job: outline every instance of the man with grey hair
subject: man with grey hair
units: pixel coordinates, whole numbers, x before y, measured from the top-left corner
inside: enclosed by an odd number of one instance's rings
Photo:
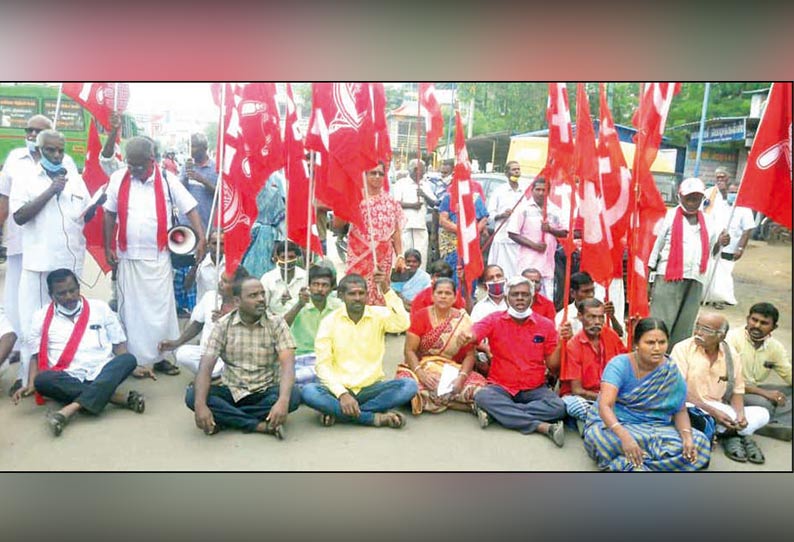
[[[428,255],[428,232],[426,218],[428,204],[432,206],[437,203],[432,188],[424,176],[425,166],[424,162],[413,158],[409,163],[409,176],[400,179],[395,183],[392,195],[404,210],[405,222],[402,229],[402,241],[404,250],[415,249],[419,251],[423,261],[427,261]]]
[[[206,244],[204,230],[196,208],[196,201],[179,182],[163,175],[156,163],[153,143],[142,137],[133,137],[126,144],[126,167],[113,173],[109,182],[105,207],[104,241],[106,257],[109,264],[118,269],[119,313],[129,340],[129,350],[136,358],[140,367],[136,371],[136,376],[153,376],[148,366],[152,365],[155,370],[171,375],[180,373],[178,368],[166,360],[155,362],[159,357],[158,345],[162,340],[177,339],[179,333],[173,287],[172,265],[167,245],[167,232],[172,225],[171,209],[175,206],[186,215],[198,238],[196,257],[199,261],[203,258]],[[118,216],[117,249],[111,249],[111,241]]]
[[[559,371],[561,346],[553,322],[545,318],[534,316],[531,307],[534,292],[531,281],[521,276],[510,278],[507,284],[507,312],[495,312],[475,324],[471,333],[476,344],[487,338],[492,356],[487,386],[479,390],[475,396],[475,410],[482,428],[487,427],[491,417],[505,427],[518,430],[525,434],[538,432],[549,437],[557,447],[562,447],[564,443],[564,429],[562,420],[566,413],[565,404],[546,384],[547,370],[555,374]]]
[[[488,264],[497,265],[504,270],[504,276],[508,278],[519,275],[521,270],[518,266],[519,245],[508,235],[507,223],[502,226],[510,217],[515,206],[523,197],[524,193],[529,186],[529,182],[521,178],[521,169],[518,161],[509,161],[505,167],[505,172],[508,182],[497,187],[489,198],[488,206],[489,214],[493,220],[493,227],[495,232],[488,257]]]
[[[37,167],[41,154],[36,144],[36,138],[41,131],[53,128],[50,119],[42,115],[34,115],[28,119],[24,131],[25,146],[10,150],[0,173],[0,223],[3,229],[3,239],[7,257],[5,275],[4,308],[7,324],[17,337],[21,337],[21,330],[19,308],[19,286],[22,269],[22,257],[23,249],[21,228],[13,219],[9,219],[9,200],[12,186],[16,183],[26,183],[28,179],[37,175]],[[22,384],[22,380],[28,373],[20,365],[18,378],[10,391],[11,396]]]
[[[46,279],[49,272],[62,268],[70,269],[78,278],[82,275],[86,244],[83,230],[84,222],[91,218],[96,204],[91,205],[89,192],[72,159],[65,156],[65,138],[60,132],[49,129],[38,132],[36,143],[40,156],[38,164],[31,167],[22,182],[14,182],[11,189],[10,208],[14,220],[21,228],[23,246],[22,267],[19,284],[19,311],[21,332],[24,343],[28,342],[32,316],[39,309],[50,302]],[[32,353],[27,345],[21,352],[21,358],[26,370]],[[23,385],[27,375],[22,375]]]

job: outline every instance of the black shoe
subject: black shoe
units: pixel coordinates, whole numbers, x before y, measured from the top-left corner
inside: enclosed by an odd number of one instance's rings
[[[22,380],[18,378],[10,388],[8,392],[9,397],[12,397],[22,386]]]

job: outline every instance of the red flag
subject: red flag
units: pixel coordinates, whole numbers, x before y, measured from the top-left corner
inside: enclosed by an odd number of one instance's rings
[[[369,88],[366,83],[313,83],[313,113],[310,122],[312,127],[306,141],[306,147],[321,153],[321,160],[327,158],[327,162],[320,166],[324,169],[316,180],[316,196],[330,207],[339,218],[363,227],[363,221],[358,203],[362,200],[363,173],[376,164],[371,158],[376,154]]]
[[[749,207],[762,213],[774,221],[787,228],[792,229],[792,83],[773,83],[764,112],[751,149],[735,205]]]
[[[604,257],[609,251],[608,231],[605,227],[603,217],[603,202],[598,175],[595,134],[590,114],[588,98],[583,83],[579,83],[577,90],[577,110],[575,156],[576,171],[579,178],[580,198],[581,196],[579,213],[584,221],[580,270],[589,272],[594,281],[608,287],[613,273],[611,258]]]
[[[574,163],[574,146],[567,92],[565,83],[548,83],[549,94],[547,112],[547,119],[549,132],[548,143],[547,161],[543,172],[547,180],[548,191],[548,200],[558,207],[563,208],[563,198],[572,198],[573,180],[571,176]]]
[[[276,91],[275,83],[248,83],[242,89],[242,98],[238,106],[241,133],[251,169],[251,173],[254,178],[266,179],[276,171],[284,167],[284,150],[280,130],[280,121],[275,99]]]
[[[109,179],[99,163],[99,158],[102,147],[94,119],[89,123],[89,133],[86,148],[85,164],[82,177],[89,192],[92,196],[99,190],[104,190]],[[99,206],[93,219],[83,226],[86,239],[86,248],[104,273],[108,273],[113,268],[106,262],[103,240],[103,234],[104,212],[102,206]],[[112,235],[111,245],[115,245],[116,236]]]
[[[464,130],[459,111],[456,111],[456,132],[455,141],[456,163],[453,174],[453,181],[450,187],[450,194],[451,206],[458,213],[457,230],[458,260],[462,262],[467,284],[468,286],[483,273],[483,263],[472,187],[471,180],[471,168],[465,143]]]
[[[419,100],[420,106],[426,110],[425,121],[427,152],[431,153],[435,150],[438,141],[443,134],[444,122],[440,106],[435,95],[435,88],[433,83],[419,83]]]
[[[623,256],[626,245],[626,234],[629,222],[629,206],[631,191],[631,173],[626,163],[610,111],[608,107],[604,85],[600,82],[599,86],[600,102],[600,123],[598,145],[598,164],[601,187],[600,188],[604,205],[604,217],[605,225],[608,230],[612,257],[613,278],[622,278]]]
[[[300,246],[305,246],[308,231],[312,231],[310,245],[313,251],[322,256],[322,248],[316,228],[314,206],[310,206],[311,199],[310,186],[302,134],[297,123],[297,112],[294,101],[291,85],[287,83],[287,112],[285,128],[285,142],[286,160],[285,173],[288,193],[287,202],[287,213],[289,217],[287,237]]]
[[[628,272],[630,277],[627,295],[629,304],[629,317],[640,318],[648,316],[649,308],[647,293],[647,265],[657,234],[656,228],[665,216],[666,208],[650,170],[661,143],[667,117],[673,97],[680,89],[680,83],[649,83],[644,85],[638,109],[632,121],[639,131],[635,137],[636,144],[633,177],[633,184],[639,185],[639,198],[632,202],[630,241],[632,244]]]
[[[129,96],[129,83],[63,83],[62,92],[87,109],[106,130],[110,130],[110,116],[114,109],[114,101],[118,111],[125,111]],[[114,99],[115,90],[118,86],[118,100]]]

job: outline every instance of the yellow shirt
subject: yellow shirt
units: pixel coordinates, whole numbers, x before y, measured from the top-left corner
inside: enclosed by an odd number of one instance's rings
[[[321,321],[315,340],[316,372],[321,383],[325,386],[337,397],[348,391],[357,393],[363,388],[382,380],[385,376],[383,369],[383,358],[385,351],[385,332],[398,333],[406,331],[410,325],[409,317],[401,300],[394,291],[390,290],[385,294],[386,307],[366,306],[362,318],[355,324],[349,317],[345,306],[340,307]]]
[[[674,345],[671,355],[686,381],[688,393],[688,397],[701,401],[710,401],[723,402],[723,397],[727,389],[727,369],[724,350],[721,344],[717,360],[712,364],[703,349],[695,344],[694,339],[691,337]],[[737,353],[732,348],[732,360],[734,368],[734,394],[745,394],[745,389],[741,359]]]
[[[789,355],[781,342],[770,336],[757,350],[754,346],[745,329],[732,329],[728,334],[726,340],[738,353],[742,360],[744,381],[748,384],[757,387],[769,377],[770,371],[772,368],[788,386],[792,386],[792,367]],[[772,365],[771,369],[764,366],[765,361]]]

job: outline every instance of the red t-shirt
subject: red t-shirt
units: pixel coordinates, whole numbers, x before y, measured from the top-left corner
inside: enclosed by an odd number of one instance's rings
[[[566,357],[561,367],[560,376],[561,384],[559,392],[561,397],[572,393],[571,384],[572,380],[579,380],[585,390],[596,392],[600,391],[601,376],[606,365],[614,357],[627,351],[620,338],[610,327],[603,327],[600,338],[600,352],[597,354],[583,330],[574,335],[566,344]]]
[[[533,314],[522,323],[518,323],[505,311],[491,314],[473,326],[473,333],[477,342],[488,338],[492,359],[487,382],[501,386],[513,396],[521,391],[535,389],[545,384],[546,365],[545,359],[552,354],[557,345],[558,337],[553,321],[541,316]]]
[[[432,298],[433,286],[431,285],[417,294],[411,304],[410,317],[412,321],[415,319],[416,313],[425,308],[432,306],[433,303]],[[453,307],[465,310],[466,304],[460,294],[460,290],[457,290],[455,302],[453,303]]]
[[[531,309],[532,307],[533,313],[534,312],[549,319],[553,322],[555,321],[557,311],[555,309],[553,302],[541,294],[536,292]]]

